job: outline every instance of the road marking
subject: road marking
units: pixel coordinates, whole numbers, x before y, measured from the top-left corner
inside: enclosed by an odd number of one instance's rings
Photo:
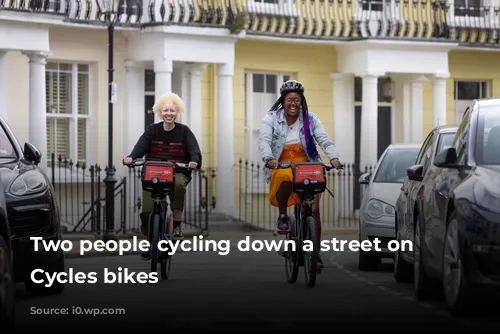
[[[359,275],[351,270],[347,269],[342,265],[336,261],[335,261],[341,253],[336,253],[329,258],[333,266],[339,269],[350,276],[355,278],[360,281],[372,286],[376,286],[379,290],[387,292],[397,298],[414,303],[419,306],[431,310],[439,315],[448,317],[452,316],[447,312],[439,309],[428,303],[422,302],[417,301],[415,297],[406,295],[404,293],[392,290],[388,287],[377,283]],[[474,326],[475,324],[471,321],[464,319],[460,319],[462,323],[467,326]]]

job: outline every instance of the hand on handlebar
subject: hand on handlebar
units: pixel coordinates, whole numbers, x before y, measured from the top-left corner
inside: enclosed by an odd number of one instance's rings
[[[340,159],[334,158],[333,157],[330,162],[333,167],[337,169],[343,169],[344,166],[343,165],[339,160]]]
[[[273,169],[277,169],[279,164],[279,162],[278,161],[274,159],[271,159],[267,161],[266,166],[268,168]]]
[[[132,164],[133,160],[131,157],[125,157],[122,162],[124,166],[125,165],[129,165]]]

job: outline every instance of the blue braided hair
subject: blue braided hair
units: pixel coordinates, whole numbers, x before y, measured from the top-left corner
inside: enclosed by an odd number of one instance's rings
[[[316,160],[320,160],[320,156],[317,150],[315,142],[310,128],[311,122],[311,118],[308,111],[308,106],[303,92],[299,91],[285,91],[281,95],[271,108],[270,111],[277,111],[283,109],[284,111],[284,99],[287,94],[291,92],[296,92],[300,95],[301,99],[301,110],[303,115],[303,119],[304,133],[306,144],[306,152],[311,158]]]

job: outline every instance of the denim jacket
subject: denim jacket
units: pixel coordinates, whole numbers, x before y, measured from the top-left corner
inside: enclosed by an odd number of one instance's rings
[[[260,132],[259,147],[261,154],[262,162],[269,158],[279,159],[284,148],[289,130],[284,113],[284,109],[276,111],[269,111],[262,121]],[[311,127],[311,133],[317,143],[325,153],[330,160],[334,158],[339,158],[338,153],[333,142],[327,133],[320,119],[313,113],[309,112],[309,116]],[[299,115],[300,128],[299,132],[302,145],[305,151],[306,145],[303,126],[303,115],[301,111]],[[272,170],[265,168],[265,176],[266,182],[269,183]],[[308,155],[306,150],[309,161],[315,161]]]

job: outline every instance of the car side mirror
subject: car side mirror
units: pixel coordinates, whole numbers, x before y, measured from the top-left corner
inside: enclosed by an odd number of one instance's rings
[[[423,179],[423,166],[421,165],[414,165],[407,168],[407,175],[409,179],[409,180],[416,181],[422,181]]]
[[[371,175],[371,173],[365,173],[361,175],[358,181],[359,181],[360,184],[369,184]]]
[[[456,151],[457,150],[453,147],[448,147],[448,148],[441,150],[436,156],[434,160],[434,165],[441,168],[458,168],[461,166],[457,163],[458,159]]]
[[[26,142],[24,146],[24,155],[25,159],[37,165],[40,163],[41,159],[41,154],[40,152],[35,146],[28,142]]]

